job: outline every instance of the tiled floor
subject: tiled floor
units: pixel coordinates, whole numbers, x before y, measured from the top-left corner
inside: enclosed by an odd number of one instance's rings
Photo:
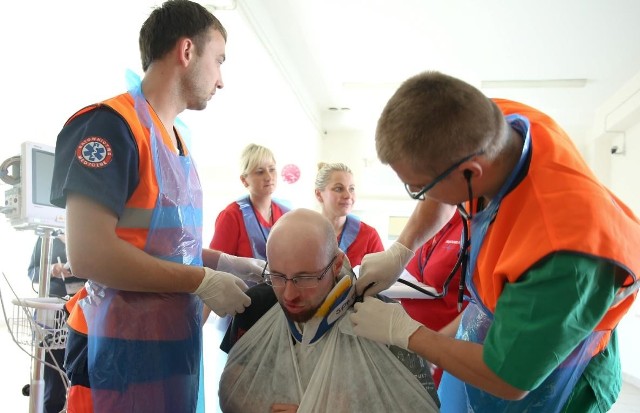
[[[29,412],[29,398],[21,395],[21,387],[30,382],[30,363],[29,356],[20,350],[13,342],[0,315],[0,353],[3,361],[0,373],[0,411],[11,413]],[[204,341],[206,348],[204,360],[205,368],[205,382],[206,394],[205,398],[208,413],[218,413],[217,382],[227,356],[217,348],[223,334],[219,324],[212,319],[205,325],[204,334]],[[640,389],[628,383],[624,383],[621,395],[611,412],[616,413],[640,413]]]

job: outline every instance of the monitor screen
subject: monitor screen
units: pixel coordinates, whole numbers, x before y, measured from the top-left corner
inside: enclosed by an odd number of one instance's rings
[[[65,210],[52,205],[50,200],[55,151],[53,147],[33,142],[23,142],[21,146],[20,169],[20,178],[19,183],[5,193],[5,203],[9,212],[5,214],[10,220],[12,226],[19,230],[43,228],[64,228],[66,219]]]
[[[54,206],[50,203],[51,185],[54,163],[54,154],[50,152],[32,147],[32,172],[33,176],[32,185],[32,202],[37,205]]]

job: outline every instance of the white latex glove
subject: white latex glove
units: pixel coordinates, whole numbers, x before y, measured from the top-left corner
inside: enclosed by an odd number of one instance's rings
[[[51,267],[51,276],[57,278],[61,278],[62,280],[66,280],[64,279],[72,276],[72,274],[70,268],[66,264],[58,263],[54,263]]]
[[[211,310],[221,317],[228,315],[234,316],[235,314],[244,312],[245,308],[251,304],[251,300],[244,292],[247,288],[246,284],[239,278],[229,273],[213,270],[204,266],[205,275],[201,283],[194,293],[200,297]]]
[[[366,295],[371,296],[387,289],[393,285],[415,253],[398,242],[394,242],[387,250],[381,252],[366,254],[362,260],[359,272],[360,276],[356,282],[356,292],[361,295],[366,287],[373,282],[376,282],[373,286],[366,290]]]
[[[353,324],[353,330],[356,335],[389,345],[394,345],[408,350],[408,342],[410,337],[422,324],[410,317],[405,311],[401,304],[397,303],[385,303],[374,297],[365,297],[363,302],[354,304],[354,312],[350,315],[350,319]]]
[[[266,262],[260,259],[253,258],[239,257],[224,253],[221,253],[218,261],[217,270],[233,274],[245,281],[262,282],[262,275]]]

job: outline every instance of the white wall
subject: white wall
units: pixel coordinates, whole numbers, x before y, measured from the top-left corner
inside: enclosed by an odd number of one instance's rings
[[[640,215],[640,195],[637,178],[640,174],[640,72],[632,78],[618,91],[603,103],[596,116],[589,148],[590,160],[595,172],[606,185],[626,204],[638,215]],[[623,374],[626,380],[640,387],[640,355],[637,351],[637,344],[640,340],[640,305],[637,300],[633,307],[621,322],[618,330],[619,334]],[[616,155],[611,154],[611,145],[624,140],[625,153]]]
[[[0,15],[0,36],[3,40],[3,75],[0,79],[0,85],[4,98],[0,100],[0,112],[3,116],[3,143],[0,147],[0,160],[19,154],[21,142],[29,140],[54,146],[57,132],[68,117],[81,107],[124,88],[124,69],[129,68],[136,69],[140,66],[136,57],[137,49],[135,28],[144,9],[131,7],[126,18],[121,17],[124,1],[116,0],[111,9],[98,8],[96,2],[70,1],[61,6],[61,2],[18,2]],[[26,268],[35,238],[33,232],[16,232],[0,216],[0,269],[13,279],[17,288],[24,290],[29,286],[18,281],[26,281]],[[107,35],[119,17],[123,22],[119,39]],[[1,195],[9,186],[0,182]],[[85,17],[74,19],[62,17],[73,15]]]

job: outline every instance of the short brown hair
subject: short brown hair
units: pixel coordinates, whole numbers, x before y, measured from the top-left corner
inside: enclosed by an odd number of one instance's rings
[[[188,0],[167,0],[159,7],[155,8],[143,24],[139,36],[139,46],[143,71],[146,72],[152,62],[165,56],[176,44],[179,39],[185,37],[192,39],[196,47],[196,53],[200,56],[209,37],[209,29],[212,28],[221,33],[225,41],[227,40],[227,32],[219,20],[201,4]]]
[[[399,161],[409,162],[412,167],[419,169],[428,168],[433,174],[443,167],[471,154],[482,151],[491,160],[506,143],[506,122],[497,105],[473,86],[453,77],[434,71],[419,73],[405,81],[388,101],[378,121],[375,137],[377,153],[381,161],[386,164]]]

